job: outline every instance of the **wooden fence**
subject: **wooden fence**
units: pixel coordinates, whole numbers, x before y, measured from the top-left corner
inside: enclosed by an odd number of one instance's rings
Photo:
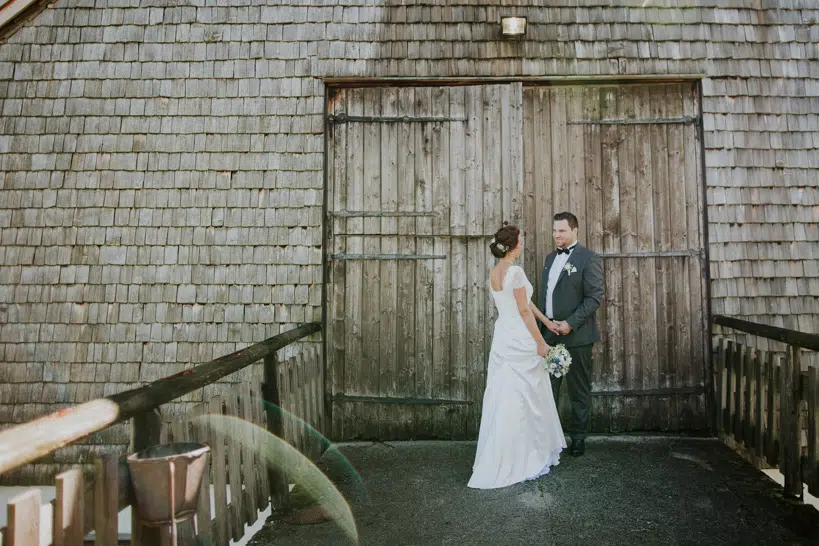
[[[762,468],[770,467],[779,468],[784,476],[784,493],[786,497],[803,499],[803,483],[807,484],[811,494],[819,496],[819,386],[819,376],[816,368],[802,366],[802,349],[819,351],[819,335],[803,333],[722,316],[714,316],[714,325],[787,344],[785,355],[757,349],[753,346],[727,339],[727,334],[717,336],[713,359],[713,420],[721,439],[729,445],[742,451],[751,462]]]
[[[276,510],[286,505],[288,488],[287,477],[268,468],[259,448],[268,432],[281,437],[313,461],[319,458],[327,444],[318,433],[307,434],[306,428],[324,430],[324,408],[320,395],[323,389],[323,362],[321,352],[312,348],[280,364],[276,351],[320,329],[320,324],[311,323],[182,373],[127,392],[74,407],[0,432],[0,473],[32,461],[92,433],[130,418],[132,430],[131,453],[168,441],[191,441],[205,443],[211,448],[207,478],[202,481],[195,527],[179,528],[180,537],[190,532],[188,544],[196,542],[217,546],[241,539],[245,532],[245,524],[252,525],[271,502]],[[118,512],[134,503],[129,471],[123,454],[104,454],[96,460],[94,476],[85,476],[75,468],[56,477],[56,497],[52,502],[52,522],[41,521],[41,494],[33,488],[12,499],[7,505],[8,525],[0,530],[0,546],[80,546],[92,530],[96,546],[110,546],[119,543],[152,546],[162,543],[155,529],[140,526],[132,516],[132,539],[123,541],[118,532]],[[242,383],[198,405],[183,416],[166,423],[156,408],[264,359],[264,384]],[[232,428],[210,427],[207,415],[229,416],[225,423],[251,422],[257,427],[242,427],[243,432],[234,434]],[[211,486],[215,509],[211,511]]]

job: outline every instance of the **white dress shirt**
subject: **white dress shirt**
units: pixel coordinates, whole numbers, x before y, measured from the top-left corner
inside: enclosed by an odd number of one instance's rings
[[[554,318],[553,309],[553,295],[556,284],[577,243],[576,242],[566,248],[570,250],[569,254],[561,253],[557,255],[549,271],[548,278],[546,298],[546,305],[545,314],[547,318],[552,319]]]

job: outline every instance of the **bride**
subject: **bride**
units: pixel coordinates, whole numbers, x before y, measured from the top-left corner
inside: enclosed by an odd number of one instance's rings
[[[559,464],[559,455],[566,444],[553,397],[549,375],[542,362],[549,349],[536,324],[535,317],[548,326],[549,321],[531,301],[533,289],[522,268],[515,263],[523,248],[523,238],[517,226],[504,224],[490,244],[490,252],[500,260],[490,273],[489,288],[498,311],[489,358],[481,421],[475,461],[468,487],[480,489],[498,488],[537,478],[549,472],[550,467]]]

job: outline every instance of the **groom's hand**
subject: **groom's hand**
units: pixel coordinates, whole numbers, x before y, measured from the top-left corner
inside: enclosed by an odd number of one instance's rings
[[[565,321],[560,321],[556,323],[557,329],[557,333],[560,335],[568,335],[572,330],[571,326]]]

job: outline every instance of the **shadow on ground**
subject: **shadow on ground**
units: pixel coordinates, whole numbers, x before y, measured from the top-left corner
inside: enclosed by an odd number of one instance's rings
[[[348,499],[356,519],[361,545],[450,544],[524,544],[528,545],[633,544],[717,545],[722,544],[819,544],[819,513],[813,507],[783,501],[780,487],[716,440],[641,436],[589,437],[586,456],[579,458],[564,457],[552,473],[537,480],[498,490],[480,491],[466,488],[475,449],[475,442],[410,442],[345,444],[339,450],[362,476],[363,488],[339,454],[327,456],[320,465]],[[274,515],[250,542],[250,546],[350,544],[333,521],[314,525],[292,525]]]

